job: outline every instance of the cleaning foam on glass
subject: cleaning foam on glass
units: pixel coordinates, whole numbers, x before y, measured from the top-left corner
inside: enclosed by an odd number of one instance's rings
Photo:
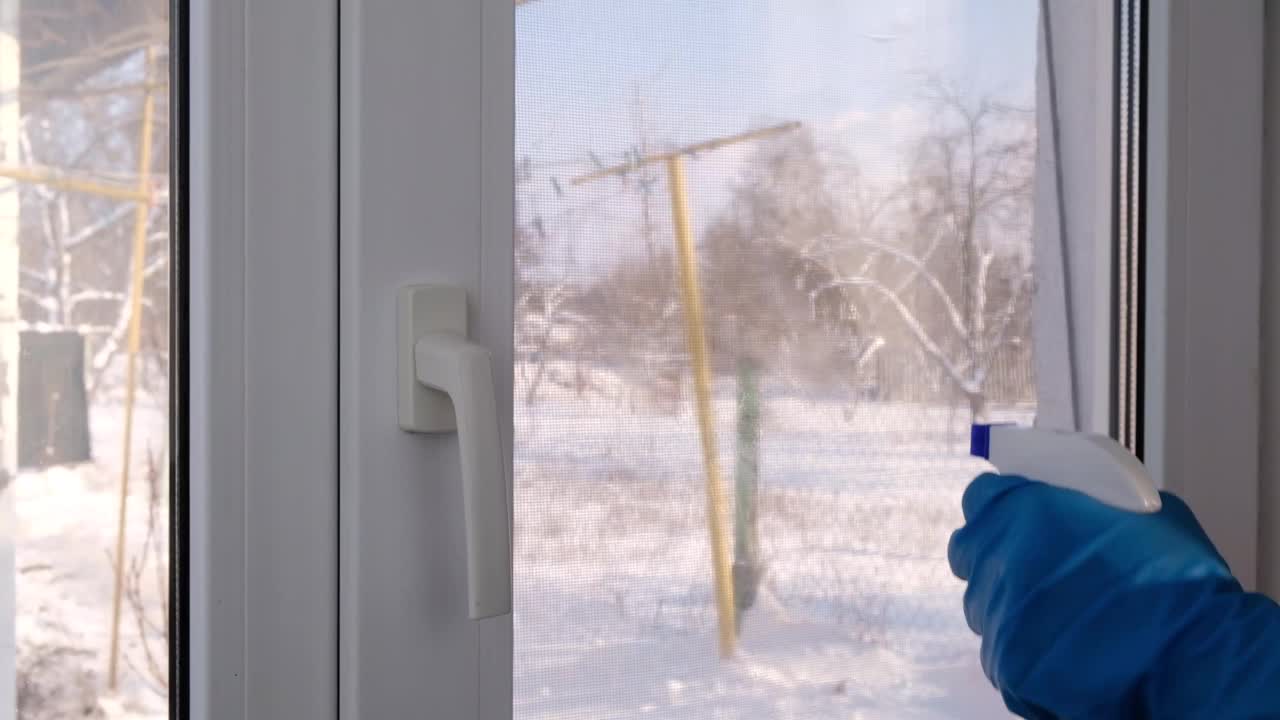
[[[1133,512],[1157,512],[1161,506],[1160,495],[1140,460],[1109,436],[1011,425],[973,424],[971,435],[971,454],[988,460],[1002,474],[1020,476],[1084,493],[1104,503]]]

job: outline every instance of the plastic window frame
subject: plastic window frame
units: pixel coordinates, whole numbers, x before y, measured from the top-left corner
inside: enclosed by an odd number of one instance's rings
[[[206,720],[233,718],[323,720],[337,715],[337,4],[300,0],[184,0],[174,37],[188,41],[179,78],[183,111],[177,154],[190,162],[177,186],[184,196],[185,253],[177,257],[188,293],[178,298],[186,384],[176,398],[186,436],[176,438],[187,474],[177,485],[188,489],[189,523],[177,545],[179,565],[186,567],[188,636],[175,644],[190,694],[172,705],[171,715]]]
[[[1195,0],[1151,0],[1149,12],[1147,147],[1147,257],[1146,272],[1145,463],[1162,486],[1187,500],[1243,585],[1256,588],[1259,563],[1259,403],[1264,79],[1264,2],[1202,3]]]

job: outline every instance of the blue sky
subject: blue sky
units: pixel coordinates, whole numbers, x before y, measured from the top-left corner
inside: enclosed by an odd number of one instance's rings
[[[603,236],[627,234],[597,231],[637,220],[637,196],[614,181],[557,194],[549,178],[561,180],[592,167],[591,153],[605,163],[615,163],[645,135],[652,144],[684,144],[787,120],[805,121],[825,141],[841,147],[866,168],[890,173],[897,152],[926,119],[919,98],[924,77],[938,77],[976,96],[990,96],[1030,108],[1033,102],[1038,2],[1031,0],[541,0],[517,7],[517,158],[527,158],[534,171],[531,201],[566,245],[610,257],[616,251]],[[691,182],[701,225],[713,216],[735,169],[750,150],[745,146],[721,150],[690,164]]]

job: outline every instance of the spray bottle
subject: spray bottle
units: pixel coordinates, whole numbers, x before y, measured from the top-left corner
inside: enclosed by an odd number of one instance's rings
[[[1139,460],[1113,439],[1104,435],[1009,425],[973,424],[971,436],[971,455],[989,460],[1002,474],[1018,475],[1052,485],[1085,493],[1102,502],[1131,512],[1150,513],[1160,510],[1161,499],[1154,483]]]

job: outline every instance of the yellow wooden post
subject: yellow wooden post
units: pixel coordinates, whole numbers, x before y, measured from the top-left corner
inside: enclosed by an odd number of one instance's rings
[[[0,165],[0,177],[22,182],[45,185],[56,189],[89,194],[124,201],[148,202],[150,193],[146,188],[136,188],[69,174],[50,168]]]
[[[125,568],[127,506],[134,405],[136,389],[137,357],[140,349],[142,309],[147,232],[151,205],[149,192],[152,138],[154,119],[154,96],[149,88],[144,91],[139,151],[138,201],[136,206],[130,277],[126,377],[117,537],[115,557],[115,580],[112,613],[108,673],[108,688],[113,691],[118,687],[119,651],[119,636]],[[149,47],[146,54],[146,67],[149,74],[153,61],[152,52]]]
[[[689,213],[682,154],[671,154],[666,160],[683,304],[688,348],[693,366],[696,407],[706,476],[707,509],[719,626],[719,646],[722,657],[732,657],[735,646],[735,610],[731,572],[730,548],[726,530],[726,499],[718,458],[711,393],[712,380],[705,335],[703,308],[698,279],[696,256]]]
[[[706,344],[702,301],[698,281],[696,255],[689,211],[683,161],[685,156],[714,150],[737,143],[758,140],[792,131],[801,127],[799,122],[789,122],[770,127],[692,144],[672,151],[639,158],[573,178],[570,184],[577,186],[603,178],[626,175],[638,166],[663,162],[667,168],[686,327],[687,342],[693,368],[697,418],[699,425],[706,480],[708,523],[711,545],[721,655],[727,658],[733,656],[736,640],[736,621],[729,539],[727,533],[727,500],[718,460],[711,395],[711,371]]]

